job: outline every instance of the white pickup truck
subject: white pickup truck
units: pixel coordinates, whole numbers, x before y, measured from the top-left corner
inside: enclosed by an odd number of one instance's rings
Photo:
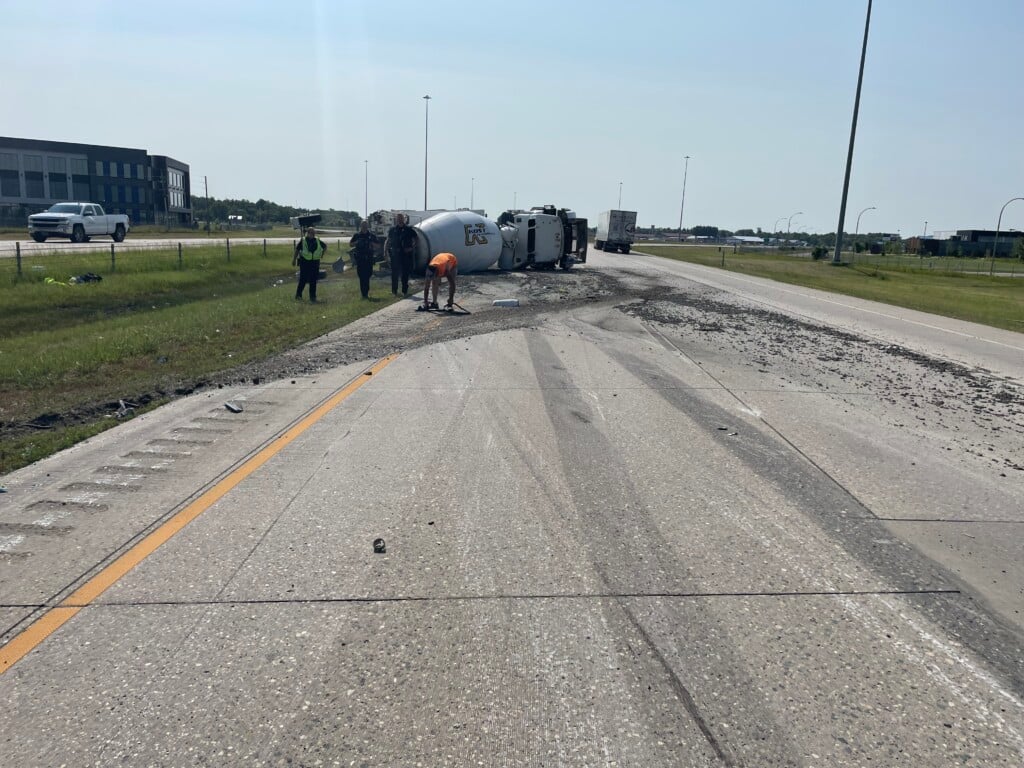
[[[73,243],[87,242],[92,236],[111,236],[116,243],[124,240],[130,228],[129,216],[123,214],[107,215],[101,206],[93,203],[71,202],[53,204],[46,212],[30,215],[28,219],[28,228],[30,236],[37,242],[43,242],[50,237],[69,238]]]

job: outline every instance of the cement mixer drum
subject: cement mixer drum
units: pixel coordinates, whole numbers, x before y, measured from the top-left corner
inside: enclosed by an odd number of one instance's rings
[[[422,273],[430,259],[439,253],[448,252],[454,254],[458,262],[458,273],[476,272],[488,269],[497,262],[502,251],[502,235],[496,223],[472,211],[449,211],[434,215],[413,227],[417,231],[416,273]]]

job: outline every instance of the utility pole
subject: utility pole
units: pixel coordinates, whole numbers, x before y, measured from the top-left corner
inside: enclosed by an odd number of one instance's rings
[[[428,210],[428,198],[427,193],[428,185],[428,150],[429,128],[429,101],[431,98],[428,94],[423,97],[425,104],[425,140],[424,163],[424,211]]]
[[[621,210],[621,206],[622,192],[623,182],[619,181],[619,188],[618,203],[617,208]]]
[[[841,252],[849,183],[851,172],[856,130],[868,39],[872,0],[868,0],[866,19],[855,99],[847,161],[844,180],[839,218],[836,234],[836,246],[833,259],[834,264],[841,264]]]
[[[685,156],[684,180],[683,187],[678,230],[678,240],[682,243],[682,232],[683,214],[685,203],[686,186],[688,173],[688,162],[691,156]]]
[[[475,178],[471,176],[471,194],[470,209],[474,209],[474,202],[475,182]]]
[[[204,174],[204,194],[206,201],[206,227],[207,237],[210,233],[210,212],[211,208],[210,204],[211,202],[209,197],[207,176]]]
[[[368,219],[368,160],[364,160],[364,219]]]

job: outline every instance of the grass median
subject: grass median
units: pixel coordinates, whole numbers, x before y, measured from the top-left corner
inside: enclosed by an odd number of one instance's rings
[[[964,264],[953,263],[945,272],[924,266],[926,259],[916,266],[905,259],[886,261],[885,257],[871,257],[876,260],[834,267],[828,260],[814,261],[807,257],[781,253],[733,253],[730,247],[723,253],[716,247],[652,247],[649,252],[655,255],[847,295],[1024,333],[1024,278],[955,270]],[[1011,264],[997,264],[997,270],[1010,269]]]
[[[109,253],[38,256],[24,259],[21,278],[14,273],[10,258],[0,265],[0,421],[0,474],[28,464],[117,423],[111,416],[121,400],[148,408],[191,390],[237,366],[253,363],[344,325],[392,302],[390,293],[374,285],[380,301],[362,301],[353,269],[340,275],[332,272],[318,287],[318,305],[294,300],[295,278],[288,245],[262,246],[232,246],[229,262],[223,247],[183,249],[180,263],[177,249],[119,252],[112,268]],[[99,282],[73,283],[68,279],[91,272],[104,278]],[[333,248],[328,260],[338,258]]]

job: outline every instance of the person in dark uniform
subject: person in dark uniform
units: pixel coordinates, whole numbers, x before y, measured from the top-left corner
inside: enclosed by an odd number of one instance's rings
[[[362,220],[359,231],[349,240],[353,249],[352,254],[354,263],[356,267],[360,285],[360,289],[363,299],[369,299],[368,295],[375,251],[375,246],[378,241],[377,236],[369,231],[368,221]]]
[[[326,254],[327,248],[326,244],[316,236],[315,227],[309,227],[306,231],[306,236],[297,243],[293,257],[293,266],[299,265],[299,274],[295,300],[301,300],[303,291],[306,285],[309,284],[309,295],[311,303],[317,303],[316,290],[321,258]]]
[[[396,225],[390,228],[385,243],[385,249],[391,265],[392,294],[397,295],[398,291],[399,277],[401,279],[402,293],[408,296],[408,285],[414,262],[416,246],[416,235],[414,230],[407,225],[403,214],[396,214]]]

